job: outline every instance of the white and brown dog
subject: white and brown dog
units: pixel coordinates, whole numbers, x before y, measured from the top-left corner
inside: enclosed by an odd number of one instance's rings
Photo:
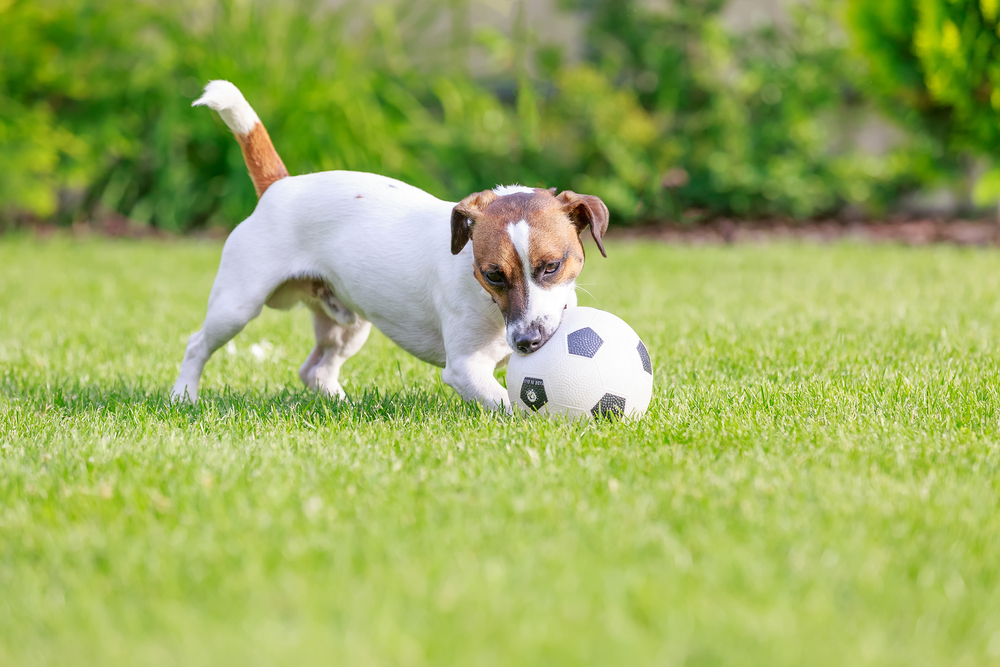
[[[513,351],[526,355],[542,347],[559,325],[565,308],[576,305],[575,281],[585,262],[579,235],[588,225],[600,251],[609,220],[608,210],[598,197],[511,185],[473,194],[456,204],[440,200],[423,191],[390,178],[367,173],[334,171],[290,177],[261,122],[238,89],[227,81],[211,81],[195,104],[217,110],[238,140],[260,201],[252,214],[226,240],[202,329],[190,337],[173,396],[195,402],[204,366],[213,353],[239,333],[266,305],[284,310],[302,302],[313,311],[316,346],[298,371],[304,383],[328,394],[345,396],[338,378],[342,366],[366,341],[372,325],[419,359],[444,368],[443,380],[467,400],[477,400],[494,410],[509,402],[493,372]]]

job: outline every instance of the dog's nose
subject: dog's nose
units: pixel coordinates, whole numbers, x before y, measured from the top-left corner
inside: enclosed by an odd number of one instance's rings
[[[533,352],[540,348],[542,344],[542,336],[540,330],[534,329],[519,335],[515,339],[515,346],[518,352],[522,354],[528,354]]]

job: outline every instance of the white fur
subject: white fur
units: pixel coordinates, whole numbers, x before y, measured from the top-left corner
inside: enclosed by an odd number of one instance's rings
[[[506,335],[507,341],[511,348],[515,347],[514,336],[532,323],[540,324],[545,339],[555,331],[561,322],[566,305],[576,307],[575,280],[561,283],[547,288],[540,285],[533,279],[533,269],[529,256],[531,228],[524,219],[508,225],[508,233],[521,261],[527,288],[527,306],[520,320],[508,323]]]
[[[317,345],[299,371],[304,382],[330,394],[343,395],[338,376],[341,365],[360,348],[373,325],[414,356],[444,368],[442,378],[466,400],[477,400],[494,410],[507,402],[507,393],[494,377],[494,370],[510,356],[501,312],[474,277],[471,243],[456,256],[450,253],[450,216],[454,203],[441,201],[423,191],[390,178],[366,173],[332,171],[280,179],[268,187],[253,214],[236,228],[225,244],[203,328],[190,338],[173,396],[195,400],[203,368],[211,354],[229,341],[268,304],[284,308],[302,299],[314,311]],[[317,278],[331,289],[295,294],[295,278]]]
[[[218,112],[229,129],[236,135],[246,135],[260,122],[258,116],[235,85],[225,80],[213,80],[206,85],[203,95],[192,103],[192,106],[206,106]]]
[[[499,196],[502,196],[517,193],[523,193],[534,194],[534,188],[514,184],[505,186],[501,185],[496,186],[492,191]]]
[[[522,263],[526,278],[530,278],[530,259],[529,255],[530,243],[530,227],[524,219],[514,223],[509,223],[507,231]]]

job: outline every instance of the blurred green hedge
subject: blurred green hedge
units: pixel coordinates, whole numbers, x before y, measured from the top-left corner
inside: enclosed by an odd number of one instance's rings
[[[818,2],[794,15],[791,27],[725,31],[719,0],[688,0],[657,9],[640,0],[565,0],[565,11],[583,10],[589,18],[583,62],[570,62],[557,46],[543,43],[520,12],[507,30],[468,27],[468,0],[427,0],[418,3],[348,4],[334,9],[320,1],[184,0],[162,3],[119,0],[0,0],[0,205],[6,220],[27,214],[66,223],[112,212],[173,231],[235,225],[251,211],[256,201],[238,147],[215,114],[188,106],[206,80],[225,77],[238,85],[264,121],[292,174],[331,169],[367,170],[394,176],[449,200],[502,183],[554,186],[602,196],[617,223],[653,218],[680,218],[685,210],[709,214],[810,216],[832,213],[851,203],[876,212],[934,170],[928,139],[914,138],[881,155],[866,154],[851,143],[851,128],[873,111],[855,83],[858,73],[828,5]]]
[[[913,127],[928,132],[948,148],[947,155],[955,156],[967,151],[994,160],[1000,152],[1000,0],[850,0],[847,22],[859,51],[868,63],[869,84],[866,89],[885,109]],[[1000,168],[995,166],[978,179],[974,194],[979,204],[994,204],[1000,197]]]

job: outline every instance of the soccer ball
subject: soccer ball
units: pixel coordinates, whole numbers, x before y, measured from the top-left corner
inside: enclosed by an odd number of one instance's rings
[[[583,416],[641,418],[651,401],[653,379],[652,364],[646,347],[631,327],[621,319],[605,311],[586,307],[577,307],[567,311],[559,328],[547,343],[530,355],[513,354],[509,361],[506,379],[510,403],[526,411],[574,418]]]

